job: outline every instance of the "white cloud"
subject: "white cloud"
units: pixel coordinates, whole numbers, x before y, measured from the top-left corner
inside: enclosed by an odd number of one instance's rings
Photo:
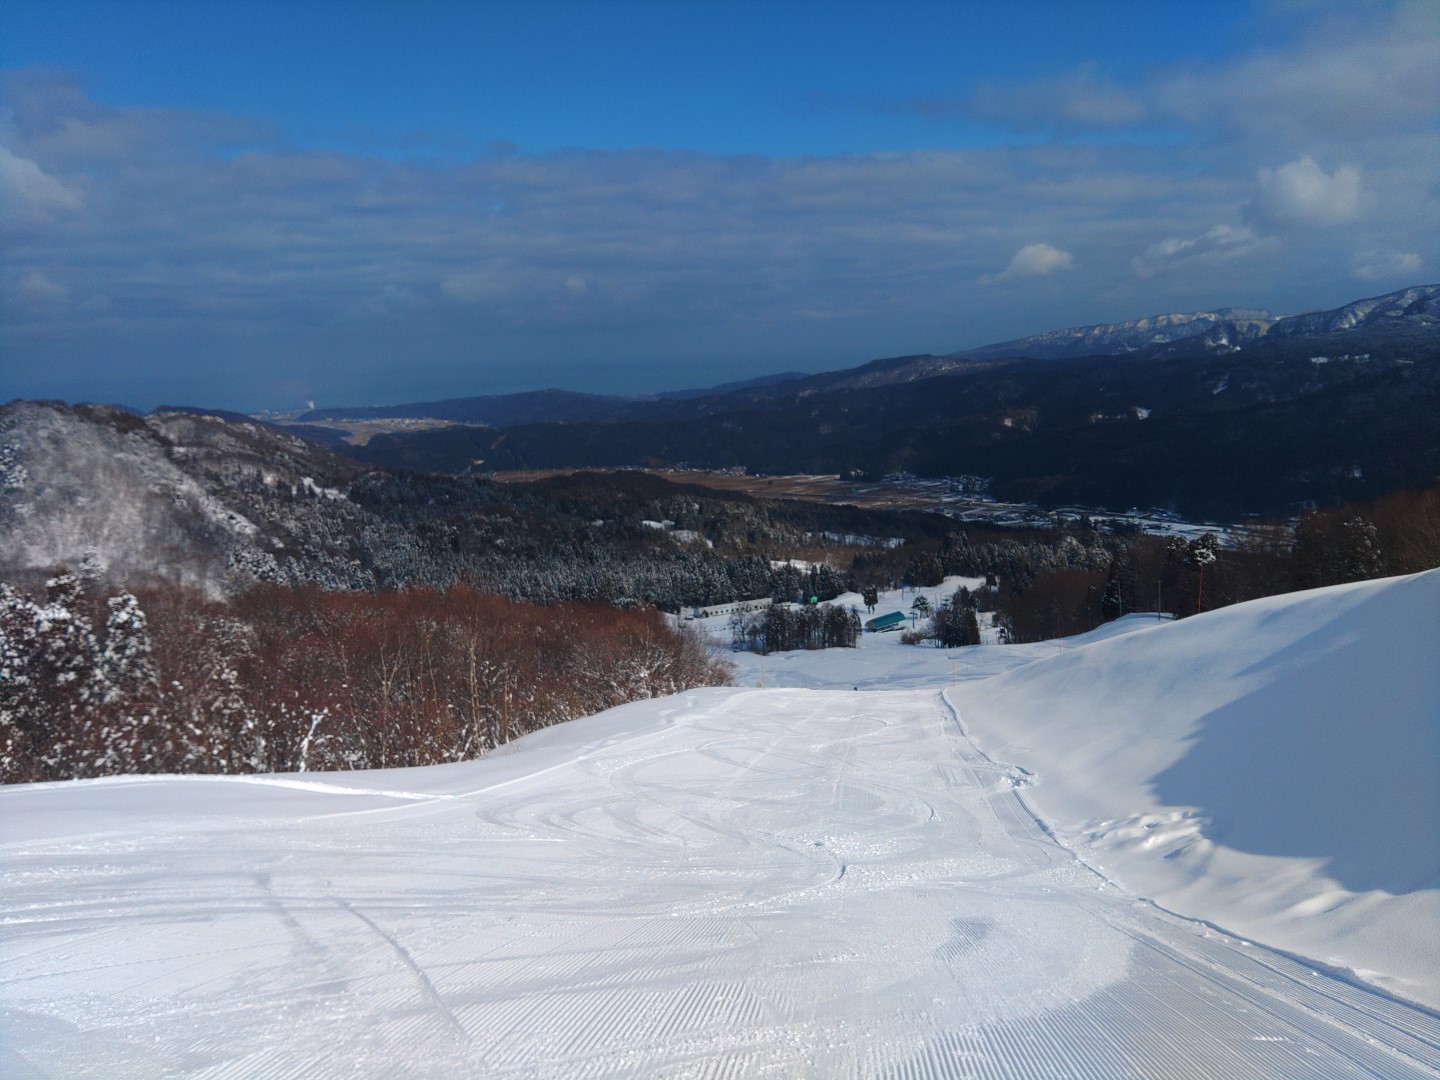
[[[16,292],[23,303],[33,308],[46,307],[65,302],[69,296],[69,290],[64,286],[53,281],[37,270],[32,268],[22,274],[16,286]]]
[[[1254,140],[1254,145],[1287,146],[1299,149],[1372,137],[1378,133],[1428,127],[1440,93],[1440,40],[1432,17],[1428,26],[1401,19],[1367,21],[1344,34],[1327,27],[1285,49],[1256,50],[1226,65],[1179,68],[1157,82],[1149,96],[1158,117],[1168,117],[1199,129]],[[1433,12],[1440,12],[1440,5],[1425,4]]]
[[[1192,238],[1168,238],[1151,245],[1131,262],[1134,270],[1140,278],[1148,278],[1192,264],[1222,262],[1242,257],[1256,251],[1273,247],[1275,242],[1259,237],[1247,228],[1234,229],[1222,224]]]
[[[15,246],[1,281],[0,353],[33,374],[23,393],[148,400],[145,393],[97,389],[99,375],[167,381],[166,399],[184,393],[177,380],[231,380],[243,402],[299,380],[308,396],[354,394],[361,378],[375,401],[397,383],[395,354],[425,356],[415,369],[449,371],[450,389],[394,391],[417,399],[542,378],[568,384],[570,369],[602,389],[612,365],[645,390],[643,364],[709,364],[722,354],[815,368],[903,352],[959,348],[1039,330],[1027,284],[1043,282],[1055,326],[1223,304],[1301,311],[1386,271],[1378,252],[1420,252],[1432,270],[1439,218],[1433,168],[1434,133],[1406,133],[1333,149],[1322,140],[1287,149],[1113,142],[790,158],[635,150],[496,155],[418,164],[356,154],[262,147],[240,155],[227,151],[228,118],[204,133],[154,110],[95,110],[66,96],[31,107],[46,123],[0,125],[10,174],[51,217]],[[1366,211],[1352,226],[1280,232],[1238,220],[1267,164],[1274,197],[1291,213],[1347,213],[1346,165]],[[86,157],[66,135],[76,114],[91,128],[87,154],[103,143],[121,157]],[[1310,170],[1320,175],[1309,197],[1284,187]],[[217,358],[203,375],[194,373],[197,352]]]
[[[1408,280],[1419,274],[1423,268],[1423,261],[1418,253],[1394,251],[1368,251],[1357,254],[1352,273],[1353,278],[1361,281],[1396,280]]]
[[[1151,130],[1260,147],[1310,150],[1342,140],[1368,139],[1379,133],[1430,128],[1440,101],[1440,5],[1428,0],[1367,12],[1359,10],[1360,0],[1324,1],[1306,16],[1285,18],[1288,43],[1247,50],[1217,61],[1190,61],[1144,71],[1121,82],[1087,64],[1063,76],[978,85],[964,98],[912,100],[910,111],[937,120],[968,118],[1036,132]]]
[[[1309,156],[1274,169],[1262,168],[1257,173],[1258,191],[1246,211],[1247,218],[1262,228],[1281,229],[1292,227],[1333,226],[1353,220],[1358,215],[1361,190],[1361,173],[1354,166],[1340,166],[1329,174]]]
[[[56,212],[71,211],[80,208],[80,199],[78,194],[40,168],[35,161],[19,156],[0,145],[0,221],[7,225],[16,224],[33,224],[47,220]]]
[[[1073,268],[1074,260],[1072,254],[1045,243],[1035,243],[1024,246],[1012,256],[1006,268],[997,275],[981,275],[981,284],[988,284],[1046,276],[1057,271]]]
[[[1128,89],[1116,84],[1088,65],[1068,76],[1008,86],[982,83],[966,102],[920,101],[913,103],[913,110],[922,115],[937,118],[968,114],[986,121],[1001,123],[1021,129],[1033,128],[1067,130],[1110,130],[1131,127],[1146,121],[1148,115],[1145,103]]]
[[[503,271],[497,269],[488,271],[476,271],[453,275],[444,279],[440,284],[441,292],[451,299],[466,303],[479,303],[505,297],[514,291],[515,281]]]

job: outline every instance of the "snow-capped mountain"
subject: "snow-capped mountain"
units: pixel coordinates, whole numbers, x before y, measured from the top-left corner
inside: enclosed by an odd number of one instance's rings
[[[1433,329],[1440,324],[1440,285],[1424,285],[1356,301],[1335,309],[1285,317],[1261,310],[1228,308],[1179,314],[1165,314],[1122,322],[1061,329],[950,354],[953,359],[995,359],[1013,357],[1052,359],[1099,355],[1117,355],[1180,342],[1193,342],[1209,352],[1225,352],[1265,337],[1288,337],[1330,334],[1382,326],[1411,325]]]
[[[1159,315],[1117,323],[1092,325],[1052,331],[963,351],[954,356],[975,359],[1013,357],[1056,358],[1127,353],[1148,347],[1216,333],[1223,334],[1228,344],[1248,341],[1263,335],[1281,319],[1272,313],[1261,310],[1224,308],[1211,311]]]
[[[1161,314],[1127,321],[1066,328],[946,354],[922,354],[879,359],[854,368],[827,372],[782,384],[776,392],[814,393],[824,390],[860,390],[911,383],[944,375],[974,371],[993,362],[1020,359],[1059,360],[1139,354],[1150,356],[1224,356],[1251,345],[1334,335],[1415,331],[1427,335],[1440,331],[1440,285],[1414,286],[1377,297],[1358,300],[1335,309],[1283,317],[1264,310],[1231,307],[1185,313]],[[1355,341],[1353,351],[1364,352],[1370,343]],[[1316,344],[1321,351],[1332,347],[1323,341]]]
[[[1433,329],[1440,328],[1440,284],[1413,287],[1377,297],[1359,300],[1332,310],[1305,314],[1277,321],[1269,332],[1278,335],[1329,334],[1377,326],[1405,324]]]

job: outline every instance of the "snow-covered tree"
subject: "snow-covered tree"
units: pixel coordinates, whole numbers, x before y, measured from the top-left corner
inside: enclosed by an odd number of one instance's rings
[[[1112,575],[1107,578],[1100,603],[1102,618],[1107,621],[1112,621],[1118,618],[1123,612],[1123,600],[1119,580],[1116,576]]]
[[[51,779],[84,774],[77,761],[87,753],[93,713],[104,697],[104,680],[99,661],[100,651],[84,607],[80,582],[73,574],[61,573],[46,582],[47,601],[39,603],[7,586],[0,588],[0,744],[0,777],[6,780]]]
[[[1216,563],[1219,551],[1219,541],[1214,533],[1208,532],[1188,542],[1187,562],[1197,570],[1197,589],[1196,612],[1203,610],[1204,577],[1206,569]]]
[[[1380,549],[1378,530],[1372,522],[1360,517],[1351,517],[1341,524],[1342,540],[1340,558],[1340,570],[1345,581],[1357,581],[1380,577],[1383,573],[1383,560]]]
[[[832,604],[809,605],[799,607],[777,604],[763,611],[737,617],[731,623],[733,647],[763,653],[804,649],[854,648],[861,632],[861,620],[856,608]]]
[[[0,780],[23,779],[23,757],[29,746],[30,729],[36,709],[35,673],[29,662],[33,653],[36,622],[34,603],[8,584],[0,582]]]
[[[127,592],[107,600],[108,610],[100,668],[104,684],[104,700],[108,703],[115,703],[153,691],[158,680],[146,615],[135,596]]]
[[[1127,609],[1134,610],[1137,602],[1136,592],[1137,584],[1136,569],[1127,551],[1121,550],[1113,556],[1106,573],[1106,580],[1100,603],[1102,619],[1112,621],[1125,613]]]

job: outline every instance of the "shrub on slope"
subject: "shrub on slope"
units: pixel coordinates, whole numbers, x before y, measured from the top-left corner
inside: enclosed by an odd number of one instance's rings
[[[465,588],[340,593],[264,585],[227,601],[208,601],[191,590],[159,589],[102,601],[71,574],[53,578],[42,601],[0,583],[0,782],[71,779],[122,773],[241,773],[400,767],[472,759],[526,732],[635,700],[728,681],[728,676],[693,632],[676,632],[658,612],[576,604],[536,607]]]

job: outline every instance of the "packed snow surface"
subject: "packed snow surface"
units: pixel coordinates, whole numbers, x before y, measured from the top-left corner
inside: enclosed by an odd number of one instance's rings
[[[857,650],[738,658],[740,687],[635,704],[535,734],[484,761],[424,769],[322,775],[123,778],[0,790],[3,859],[0,1075],[125,1077],[728,1075],[1408,1077],[1440,1075],[1436,904],[1439,574],[1261,601],[1174,624],[1132,616],[1081,640],[943,651],[867,634]],[[908,610],[911,597],[885,596],[882,608]]]
[[[965,723],[990,755],[1022,764],[1041,778],[1029,799],[1061,841],[1107,877],[1170,908],[1358,974],[1405,996],[1440,1007],[1440,570],[1422,575],[1269,598],[1080,650],[953,692]]]

